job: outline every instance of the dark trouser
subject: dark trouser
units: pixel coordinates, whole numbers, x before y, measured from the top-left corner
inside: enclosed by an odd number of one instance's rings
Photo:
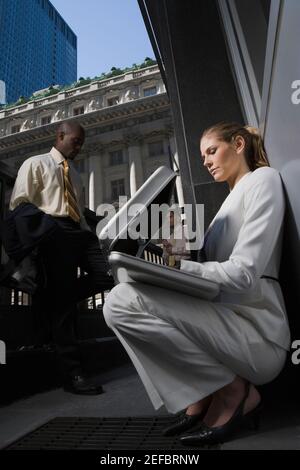
[[[45,268],[47,279],[47,286],[42,295],[44,305],[47,315],[53,341],[56,345],[61,362],[61,368],[64,376],[76,375],[82,373],[80,353],[77,340],[76,325],[77,312],[76,303],[101,291],[110,289],[114,286],[112,278],[107,275],[108,267],[101,252],[97,236],[91,232],[82,230],[79,225],[69,218],[55,218],[59,226],[59,230],[54,234],[52,238],[40,246],[40,252]],[[83,277],[77,278],[77,267],[82,268],[87,274]],[[36,300],[40,304],[41,294],[37,294]]]

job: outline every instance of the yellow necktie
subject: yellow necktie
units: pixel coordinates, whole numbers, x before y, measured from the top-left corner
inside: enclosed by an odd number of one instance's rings
[[[79,222],[80,218],[81,218],[79,209],[76,197],[69,174],[69,166],[67,160],[64,160],[63,163],[64,186],[64,193],[67,204],[67,208],[69,216],[76,222]]]

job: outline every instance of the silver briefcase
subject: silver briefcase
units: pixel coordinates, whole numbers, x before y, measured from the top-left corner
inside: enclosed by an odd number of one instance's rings
[[[144,253],[159,229],[163,221],[159,219],[158,224],[152,224],[151,209],[155,205],[170,204],[176,180],[178,174],[164,165],[156,170],[139,189],[136,193],[112,218],[102,229],[98,235],[101,247],[109,262],[115,282],[141,282],[157,286],[161,288],[179,291],[189,295],[200,297],[206,299],[212,299],[219,294],[219,285],[202,277],[148,261],[143,259]],[[147,221],[146,228],[139,237],[135,237],[143,221]],[[136,234],[134,239],[132,233]]]

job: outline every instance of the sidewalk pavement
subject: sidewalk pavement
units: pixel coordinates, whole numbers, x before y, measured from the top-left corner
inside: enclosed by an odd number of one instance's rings
[[[104,386],[105,393],[97,396],[85,396],[75,395],[65,392],[61,388],[34,395],[0,408],[0,450],[26,434],[56,417],[118,417],[167,415],[166,409],[155,411],[133,366],[128,364],[103,374],[97,378]],[[273,402],[271,407],[266,402],[261,427],[257,432],[248,432],[221,446],[221,450],[277,450],[296,449],[300,450],[300,400],[298,405],[290,402],[278,405]]]

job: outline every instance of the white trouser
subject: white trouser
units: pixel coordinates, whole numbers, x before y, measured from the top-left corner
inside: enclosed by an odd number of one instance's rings
[[[175,413],[209,395],[233,381],[236,375],[240,376],[257,385],[266,383],[274,379],[282,369],[286,356],[285,350],[266,340],[257,332],[252,324],[228,308],[222,305],[158,287],[137,283],[124,283],[116,285],[108,296],[104,306],[104,316],[107,324],[115,333],[125,348],[139,374],[153,405],[157,409],[164,405],[170,413]]]

